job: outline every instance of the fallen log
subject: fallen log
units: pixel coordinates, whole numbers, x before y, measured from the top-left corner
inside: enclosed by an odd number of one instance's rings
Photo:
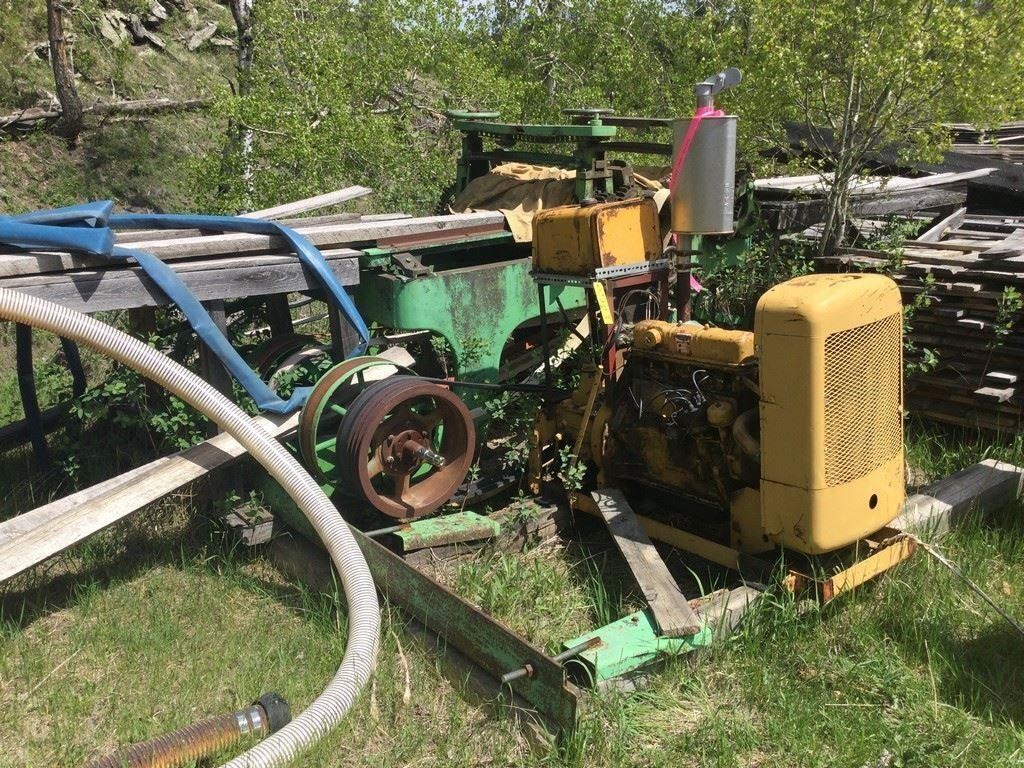
[[[98,116],[145,115],[169,112],[202,109],[209,105],[212,100],[202,98],[198,99],[176,100],[164,98],[129,100],[110,103],[98,102],[83,110],[86,116]],[[47,123],[55,121],[61,117],[60,108],[46,108],[32,107],[16,112],[0,116],[0,131],[17,134],[31,129],[40,123]]]

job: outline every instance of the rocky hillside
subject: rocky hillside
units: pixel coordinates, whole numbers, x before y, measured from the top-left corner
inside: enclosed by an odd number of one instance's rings
[[[39,127],[0,133],[0,212],[17,212],[46,206],[65,205],[99,197],[112,197],[129,209],[178,210],[193,208],[196,159],[216,150],[226,127],[206,108],[154,115],[90,114],[77,146],[71,148]],[[175,101],[213,101],[231,87],[235,64],[234,22],[227,6],[204,0],[79,0],[68,15],[72,55],[80,95],[85,108],[126,100],[163,98]],[[46,39],[45,4],[36,0],[0,0],[0,116],[34,108],[53,109],[56,105]]]

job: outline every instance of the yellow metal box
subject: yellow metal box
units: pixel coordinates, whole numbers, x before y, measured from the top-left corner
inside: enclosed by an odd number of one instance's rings
[[[633,198],[625,200],[584,206],[566,206],[541,211],[534,217],[532,252],[534,270],[543,273],[586,276],[592,274],[596,268],[635,264],[659,258],[661,251],[657,205],[651,198]]]
[[[759,301],[755,317],[755,342],[759,360],[762,519],[766,535],[774,541],[808,554],[818,554],[845,546],[880,529],[900,513],[904,500],[904,468],[902,394],[902,305],[898,286],[886,276],[865,274],[801,276],[770,289]]]

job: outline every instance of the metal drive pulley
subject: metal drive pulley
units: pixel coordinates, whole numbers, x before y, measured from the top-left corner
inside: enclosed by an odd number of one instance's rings
[[[302,462],[320,482],[367,503],[383,515],[408,520],[428,515],[449,500],[465,479],[474,457],[476,430],[468,408],[448,386],[417,377],[411,369],[385,356],[358,356],[335,364],[316,380],[301,411],[295,447]],[[284,373],[328,354],[313,337],[290,334],[269,340],[254,353],[253,361],[263,379],[272,383]]]

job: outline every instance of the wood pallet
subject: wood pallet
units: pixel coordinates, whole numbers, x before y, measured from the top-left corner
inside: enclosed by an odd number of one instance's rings
[[[899,284],[906,305],[925,292],[932,299],[929,306],[917,309],[909,320],[908,359],[923,359],[926,349],[938,356],[938,365],[930,371],[908,377],[905,397],[907,409],[935,421],[1008,433],[1024,431],[1024,314],[1000,311],[1000,303],[1009,288],[1024,294],[1024,217],[971,215],[962,208],[939,220],[917,239],[903,242],[903,257],[893,278]],[[880,252],[862,248],[843,248],[834,256],[816,258],[818,271],[891,271],[892,261]]]

